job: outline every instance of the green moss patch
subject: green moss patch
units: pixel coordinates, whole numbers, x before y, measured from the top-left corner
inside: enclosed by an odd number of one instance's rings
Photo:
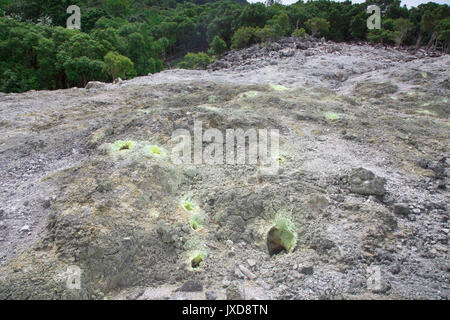
[[[143,148],[143,153],[148,156],[159,158],[163,158],[164,159],[168,157],[168,151],[163,148],[156,145],[148,145]]]
[[[193,213],[195,214],[191,214],[189,223],[193,230],[200,230],[203,226],[204,222],[204,218],[202,214],[200,213]]]
[[[136,148],[136,142],[129,140],[119,140],[111,144],[108,144],[108,148],[111,153],[121,152],[125,152],[133,150]]]
[[[189,260],[189,264],[192,269],[196,269],[201,267],[206,259],[207,255],[206,252],[202,251],[195,251],[190,255]]]
[[[332,112],[325,112],[324,115],[326,119],[326,120],[330,121],[334,121],[340,119],[341,117],[338,113]]]
[[[270,86],[273,90],[278,91],[282,91],[290,89],[286,87],[281,85],[277,85],[271,84]]]
[[[275,226],[271,227],[267,235],[267,246],[269,255],[272,256],[284,252],[288,253],[292,251],[295,247],[297,240],[297,236],[294,225],[290,219],[286,217],[282,216],[278,216],[275,221]]]

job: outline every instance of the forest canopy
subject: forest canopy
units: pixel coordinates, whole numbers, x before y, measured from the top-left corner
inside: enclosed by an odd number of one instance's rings
[[[119,76],[127,79],[160,71],[169,67],[203,68],[230,49],[237,49],[291,35],[303,37],[307,34],[335,41],[354,41],[365,40],[399,46],[406,45],[418,48],[425,45],[427,49],[439,47],[448,52],[450,37],[450,10],[448,5],[439,5],[432,2],[408,9],[397,0],[374,0],[361,4],[324,0],[299,2],[286,6],[275,1],[269,6],[259,3],[250,4],[243,0],[195,0],[189,1],[167,0],[15,0],[0,0],[0,92],[23,92],[28,90],[57,89],[75,86],[83,87],[91,80],[110,81]],[[367,6],[372,4],[380,5],[382,17],[382,29],[367,30],[366,21],[370,14],[366,13]],[[72,4],[81,8],[81,29],[66,29],[67,9]]]

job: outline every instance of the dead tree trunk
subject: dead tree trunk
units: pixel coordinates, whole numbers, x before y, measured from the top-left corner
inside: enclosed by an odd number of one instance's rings
[[[435,41],[437,37],[437,32],[433,32],[433,33],[426,47],[427,52],[430,48],[431,48]]]
[[[423,38],[423,33],[422,30],[419,34],[416,45],[415,50],[416,53],[419,49],[421,45],[421,42]]]

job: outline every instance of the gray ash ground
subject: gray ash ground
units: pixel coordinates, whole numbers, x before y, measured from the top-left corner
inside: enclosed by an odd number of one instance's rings
[[[92,83],[90,88],[0,95],[0,299],[344,299],[448,299],[450,294],[448,247],[449,127],[449,56],[424,57],[391,48],[377,48],[363,44],[339,44],[311,39],[286,38],[279,41],[230,53],[204,71],[172,70],[115,84]],[[224,132],[228,128],[275,128],[280,130],[281,168],[276,176],[263,176],[256,165],[176,165],[164,154],[173,148],[172,131],[182,128],[192,131],[194,121],[202,121],[203,129],[216,128]],[[292,250],[271,255],[269,249],[277,246],[277,240],[268,236],[281,217],[289,222],[296,241]],[[66,288],[67,267],[77,265],[82,271],[80,290]],[[193,229],[188,203],[205,216],[201,227]],[[126,148],[119,148],[120,141],[131,142]],[[374,270],[380,271],[374,285]],[[151,153],[153,146],[158,146],[158,153]]]

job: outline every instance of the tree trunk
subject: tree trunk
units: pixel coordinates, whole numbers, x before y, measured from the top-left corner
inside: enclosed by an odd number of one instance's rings
[[[437,44],[438,42],[439,32],[437,32],[435,39],[435,41],[433,47],[433,51],[437,50],[436,49]]]
[[[421,42],[423,38],[423,33],[424,32],[420,31],[417,41],[415,49],[415,51],[416,53],[419,49],[421,45]]]
[[[435,41],[435,40],[437,37],[437,32],[433,32],[432,36],[431,36],[430,40],[427,45],[426,48],[427,52],[429,50]]]

